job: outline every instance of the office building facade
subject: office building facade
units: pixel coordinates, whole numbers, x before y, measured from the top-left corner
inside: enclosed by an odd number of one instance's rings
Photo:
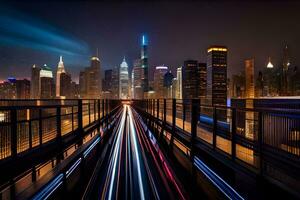
[[[207,49],[207,96],[209,100],[212,105],[227,105],[227,48],[224,46],[212,46]]]

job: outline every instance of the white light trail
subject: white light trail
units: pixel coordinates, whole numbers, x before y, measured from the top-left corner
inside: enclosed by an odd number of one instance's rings
[[[120,150],[120,144],[122,136],[122,132],[124,128],[125,122],[126,112],[125,108],[127,107],[123,106],[123,112],[120,124],[120,129],[119,127],[116,143],[116,148],[114,148],[114,150],[112,158],[110,164],[110,169],[112,166],[112,174],[109,187],[109,192],[108,199],[112,199],[113,186],[114,186],[116,176],[117,166],[118,157]]]
[[[141,199],[144,200],[145,198],[143,186],[142,176],[141,174],[140,157],[137,145],[137,136],[135,130],[135,128],[133,124],[133,117],[131,108],[128,106],[129,119],[130,125],[130,129],[131,133],[130,135],[133,141],[134,149],[134,151],[136,159],[135,161],[137,165],[138,177],[138,181],[140,192]]]

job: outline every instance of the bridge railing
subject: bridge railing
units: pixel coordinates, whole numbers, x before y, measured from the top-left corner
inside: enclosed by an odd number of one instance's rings
[[[106,115],[118,104],[118,100],[88,99],[72,99],[70,100],[0,100],[0,160],[6,159],[40,146],[47,143],[55,140],[59,140],[66,135],[73,134],[79,130],[87,127],[97,122]]]
[[[295,188],[300,189],[300,172],[300,111],[296,109],[245,108],[236,107],[216,106],[205,105],[201,103],[199,99],[188,100],[168,99],[150,99],[146,100],[135,100],[133,104],[141,110],[149,114],[153,118],[170,127],[175,127],[177,132],[189,138],[186,142],[175,133],[173,129],[167,129],[163,132],[168,141],[183,151],[187,149],[191,149],[192,143],[205,145],[216,153],[223,154],[225,159],[227,158],[235,163],[245,167],[254,173],[269,176],[278,181],[294,186],[290,188]],[[183,142],[187,145],[183,148]],[[174,138],[172,141],[167,138]]]

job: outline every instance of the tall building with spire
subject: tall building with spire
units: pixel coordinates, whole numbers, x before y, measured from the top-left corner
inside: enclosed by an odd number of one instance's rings
[[[125,57],[124,58],[121,64],[120,63],[119,78],[119,98],[122,99],[127,99],[129,94],[129,87],[128,80],[129,82],[128,69],[128,65],[127,65]]]
[[[61,82],[61,75],[64,73],[66,73],[64,66],[63,59],[62,61],[62,56],[60,56],[60,58],[57,69],[56,76],[56,97],[58,97],[62,96],[61,93],[60,88],[61,90],[61,84],[64,84],[62,83]]]
[[[147,93],[149,88],[148,71],[148,41],[146,36],[144,34],[142,37],[141,58],[141,62],[142,72],[142,78],[141,76],[142,82],[142,87],[144,94],[146,91]]]

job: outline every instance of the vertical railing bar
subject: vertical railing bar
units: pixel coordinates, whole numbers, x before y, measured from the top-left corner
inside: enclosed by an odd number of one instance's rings
[[[61,130],[62,126],[61,128],[61,108],[59,105],[56,109],[56,125],[57,133],[56,138],[59,142],[61,139],[62,134]]]
[[[232,130],[231,134],[232,138],[231,143],[231,156],[232,160],[235,160],[236,158],[236,125],[237,127],[236,122],[236,109],[234,108],[231,109],[232,117]]]
[[[29,136],[29,149],[33,148],[32,147],[32,132],[31,121],[31,117],[29,113],[28,125],[29,127],[28,126]]]
[[[11,109],[11,156],[14,157],[17,155],[17,133],[18,135],[17,130],[17,110],[15,109]]]
[[[258,121],[259,125],[258,138],[258,143],[259,159],[259,171],[260,175],[263,175],[263,149],[262,151],[263,145],[263,118],[263,114],[260,110],[259,114],[258,119],[259,117]]]
[[[213,106],[213,149],[216,149],[216,140],[217,126],[217,118],[216,114],[217,116],[216,108],[217,107]]]
[[[43,124],[42,119],[42,110],[43,109],[39,108],[39,145],[42,145],[43,129],[42,128]]]

